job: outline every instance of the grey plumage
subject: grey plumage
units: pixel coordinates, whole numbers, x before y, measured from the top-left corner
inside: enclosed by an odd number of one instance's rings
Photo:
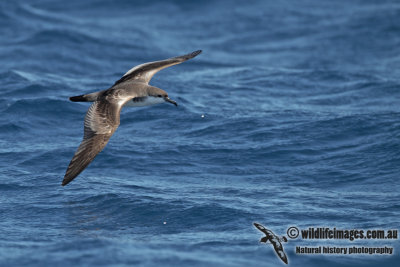
[[[155,73],[167,67],[181,63],[200,54],[202,50],[199,50],[189,54],[159,61],[146,63],[135,67],[130,70],[109,89],[84,95],[71,97],[70,100],[76,102],[93,102],[88,111],[85,117],[84,126],[84,136],[68,167],[62,183],[63,186],[69,183],[85,169],[93,160],[100,151],[105,147],[109,140],[120,124],[120,112],[123,106],[140,106],[156,104],[164,102],[169,102],[177,106],[175,101],[171,100],[168,95],[164,90],[148,85],[149,82]]]
[[[155,73],[167,67],[182,63],[183,62],[196,56],[202,52],[200,49],[189,54],[168,59],[159,61],[146,63],[135,67],[130,70],[121,78],[115,82],[114,86],[125,81],[130,80],[140,80],[148,84],[151,79]]]

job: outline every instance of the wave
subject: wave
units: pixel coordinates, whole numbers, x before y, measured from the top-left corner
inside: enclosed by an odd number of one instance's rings
[[[64,204],[64,208],[69,210],[71,216],[75,217],[82,222],[80,223],[89,227],[125,228],[130,227],[141,228],[144,233],[151,232],[166,222],[165,232],[177,232],[176,228],[181,232],[193,231],[194,226],[198,230],[209,228],[209,223],[220,225],[213,230],[218,231],[229,225],[232,219],[250,215],[239,209],[230,208],[217,204],[204,204],[192,203],[182,200],[176,201],[158,197],[153,197],[149,198],[148,194],[152,192],[146,192],[147,196],[143,196],[143,188],[139,188],[135,192],[125,195],[118,193],[101,194],[75,201],[69,201]],[[116,224],[105,223],[105,218],[112,220]],[[89,222],[93,226],[88,226]],[[183,217],[186,220],[182,221]],[[86,222],[84,218],[88,219]],[[93,221],[89,219],[93,218]]]

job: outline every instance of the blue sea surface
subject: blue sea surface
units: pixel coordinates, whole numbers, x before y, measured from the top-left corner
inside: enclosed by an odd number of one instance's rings
[[[336,1],[188,1],[24,0],[4,1],[0,5],[0,266],[284,266],[271,245],[258,242],[263,235],[252,223],[259,222],[279,236],[287,236],[287,228],[328,227],[342,229],[400,229],[400,1]],[[106,147],[78,177],[65,187],[60,186],[66,169],[82,138],[84,117],[90,103],[71,103],[68,97],[107,89],[134,65],[185,54],[201,48],[204,52],[192,60],[161,71],[152,78],[151,84],[165,90],[179,105],[162,104],[150,107],[122,109],[120,126]],[[400,266],[399,240],[306,240],[299,237],[282,244],[291,266]],[[296,252],[296,246],[367,247],[393,247],[393,255],[303,255]]]

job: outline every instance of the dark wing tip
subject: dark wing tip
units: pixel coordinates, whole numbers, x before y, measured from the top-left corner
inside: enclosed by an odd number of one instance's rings
[[[286,255],[282,250],[282,254],[284,255],[279,255],[279,256],[284,263],[287,264],[288,264],[288,260]]]
[[[69,98],[70,101],[75,102],[85,102],[87,101],[86,97],[83,96],[85,95],[81,95],[77,96],[73,96]]]
[[[264,228],[262,225],[256,222],[253,223],[253,224],[256,228],[261,229],[259,228]]]
[[[66,179],[64,176],[64,178],[61,185],[63,186],[67,185],[71,180],[72,182],[72,179]]]
[[[183,56],[179,56],[176,58],[182,58],[180,59],[187,60],[193,58],[200,54],[202,51],[203,50],[199,50],[195,51],[191,53],[187,54]]]
[[[201,51],[203,50],[197,50],[191,53],[191,57],[194,57],[203,52]]]

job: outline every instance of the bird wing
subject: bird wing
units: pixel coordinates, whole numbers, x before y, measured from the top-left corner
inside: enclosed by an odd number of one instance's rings
[[[264,233],[269,237],[274,236],[273,232],[270,230],[266,228],[262,225],[258,223],[254,223],[254,225],[256,228]]]
[[[100,101],[95,101],[90,107],[85,117],[84,126],[84,136],[80,145],[74,155],[68,167],[62,183],[63,186],[69,183],[85,169],[93,160],[100,151],[104,148],[115,131],[118,127],[120,122],[120,111],[122,105],[115,101],[110,101],[103,99]]]
[[[283,247],[279,240],[274,238],[275,239],[270,240],[270,241],[273,246],[276,253],[281,260],[287,264],[288,264],[288,260],[286,255],[283,249]]]
[[[134,67],[122,76],[119,80],[115,82],[114,86],[120,83],[130,80],[135,80],[147,83],[148,84],[154,74],[163,69],[174,65],[179,64],[196,56],[202,52],[200,49],[191,53],[184,55],[163,60],[159,61],[151,62],[142,64]]]

